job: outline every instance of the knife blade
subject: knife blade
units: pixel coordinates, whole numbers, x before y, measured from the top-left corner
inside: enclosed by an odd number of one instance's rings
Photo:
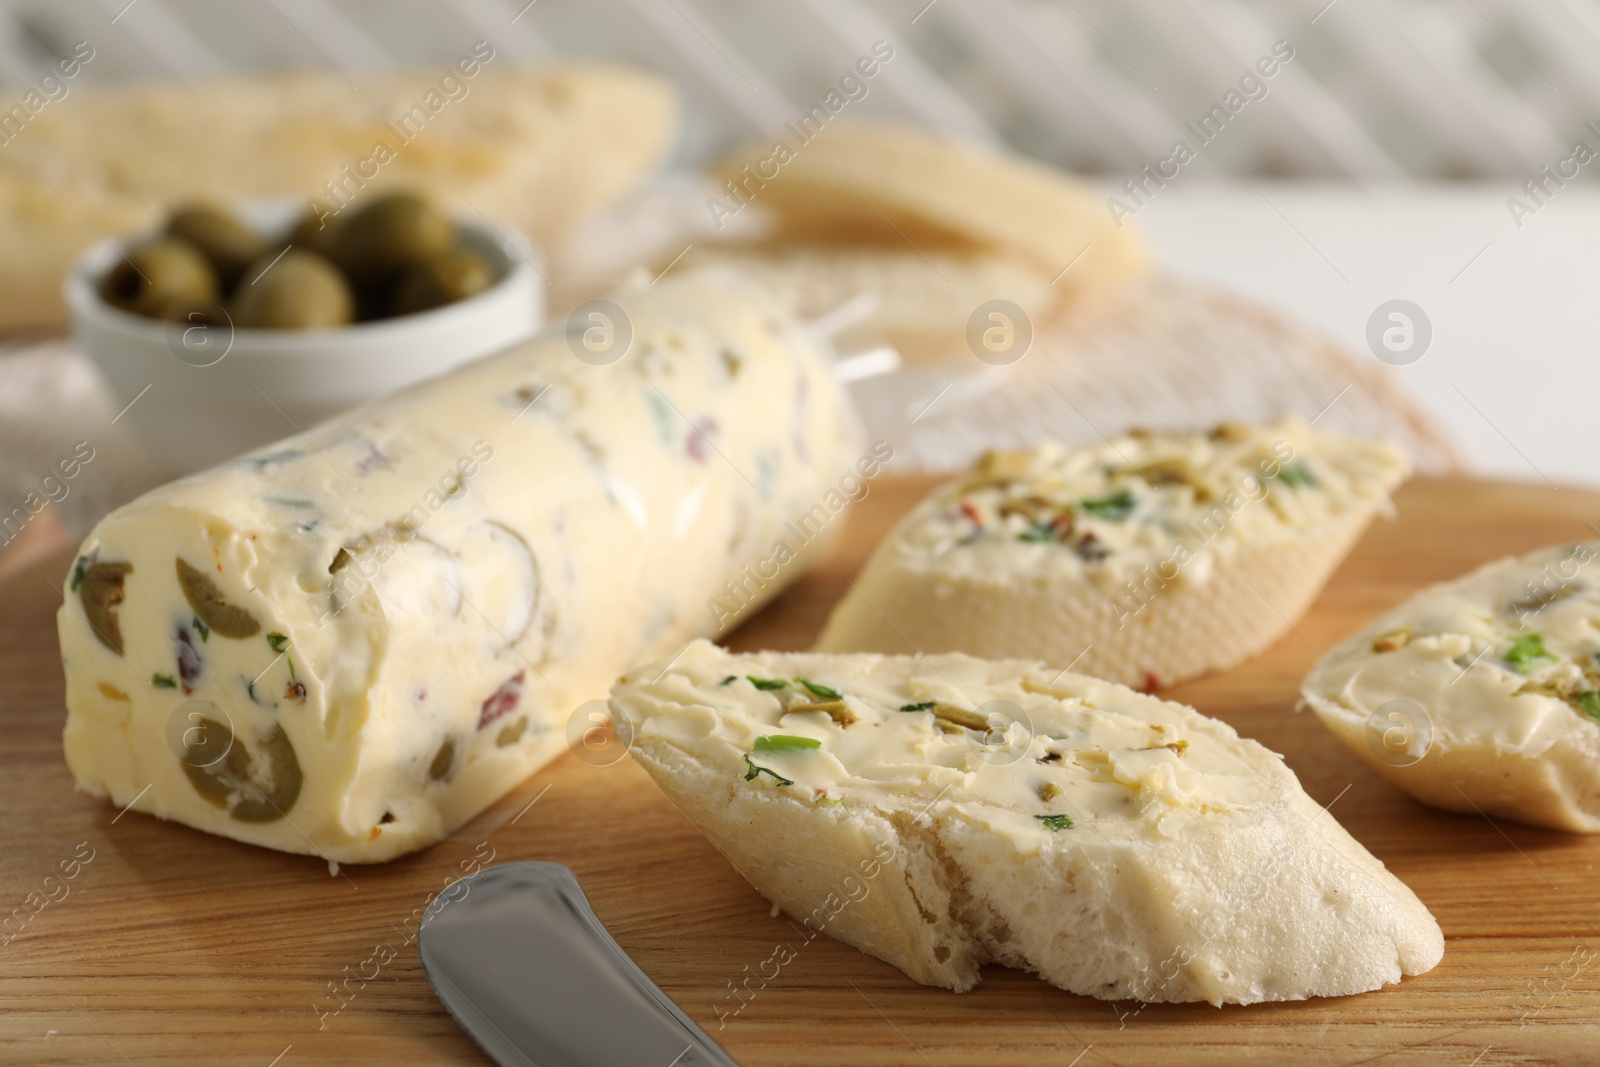
[[[737,1063],[668,998],[622,950],[594,913],[571,869],[550,862],[518,862],[485,868],[450,885],[426,910],[418,935],[420,960],[433,990],[457,1022],[500,1067],[737,1067]]]

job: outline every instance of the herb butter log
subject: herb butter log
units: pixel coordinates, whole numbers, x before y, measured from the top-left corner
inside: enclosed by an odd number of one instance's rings
[[[816,647],[825,652],[961,652],[990,657],[1035,657],[1128,685],[1150,690],[1234,665],[1262,651],[1293,625],[1408,471],[1408,461],[1391,444],[1324,433],[1296,418],[1268,424],[1223,424],[1208,431],[1137,433],[1074,450],[1049,440],[1020,452],[986,454],[969,474],[937,490],[913,510],[876,550],[851,589],[835,608]]]
[[[615,296],[632,320],[632,347],[607,367],[580,361],[558,331],[344,415],[298,436],[153,491],[105,518],[85,540],[57,618],[67,685],[66,757],[81,789],[142,811],[247,842],[347,862],[383,861],[437,841],[564,749],[568,716],[584,701],[603,697],[621,670],[714,628],[705,604],[749,559],[769,555],[786,521],[808,509],[855,459],[858,427],[822,349],[763,292],[735,276],[709,271]],[[827,540],[818,536],[763,590],[768,596],[800,572]]]
[[[1303,684],[1303,702],[1366,762],[1424,803],[1450,810],[1506,816],[1539,826],[1600,834],[1600,575],[1596,574],[1600,540],[1557,546],[1493,562],[1459,579],[1426,589],[1332,650],[1310,673]]]
[[[632,672],[612,692],[613,711],[632,732],[632,754],[740,872],[811,935],[827,934],[897,966],[918,982],[964,991],[975,985],[986,962],[1023,968],[1068,991],[1109,999],[1243,1003],[1364,992],[1435,967],[1444,951],[1441,930],[1421,901],[1302,790],[1279,756],[1192,709],[1103,681],[1026,661],[985,661],[958,654],[928,656],[728,654],[700,641],[673,662]]]

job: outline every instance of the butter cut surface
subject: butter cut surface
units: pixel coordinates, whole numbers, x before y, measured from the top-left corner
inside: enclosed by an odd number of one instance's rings
[[[1148,690],[1237,665],[1278,640],[1301,615],[1409,470],[1407,459],[1389,443],[1321,432],[1297,418],[1272,423],[1220,425],[1209,430],[1137,433],[1072,450],[1050,439],[1018,452],[986,454],[967,474],[939,488],[913,509],[878,547],[829,619],[816,648],[825,652],[935,653],[956,650],[979,656],[1036,658]]]
[[[705,605],[752,559],[769,556],[787,521],[809,509],[859,454],[858,427],[824,352],[763,290],[721,271],[688,273],[614,296],[633,324],[628,354],[606,366],[579,360],[560,329],[217,467],[158,488],[109,515],[88,535],[67,578],[58,625],[66,682],[65,756],[81,789],[138,810],[251,843],[346,862],[382,861],[436,842],[565,749],[569,716],[633,662],[673,652],[718,624]],[[825,549],[830,530],[801,543],[756,600],[775,594]]]
[[[1306,677],[1302,690],[1303,702],[1368,764],[1425,803],[1448,810],[1508,817],[1530,824],[1583,833],[1600,833],[1600,615],[1599,540],[1554,546],[1490,563],[1463,577],[1425,589],[1334,648]]]
[[[674,661],[629,672],[612,691],[612,713],[632,740],[631,752],[668,796],[754,886],[811,935],[826,934],[897,966],[918,982],[963,991],[973,987],[987,962],[1023,968],[1068,991],[1109,999],[1243,1003],[1364,992],[1431,969],[1443,955],[1443,936],[1427,908],[1308,795],[1277,755],[1192,709],[1090,677],[1024,661],[986,661],[955,653],[922,657],[764,653],[732,656],[702,640]]]

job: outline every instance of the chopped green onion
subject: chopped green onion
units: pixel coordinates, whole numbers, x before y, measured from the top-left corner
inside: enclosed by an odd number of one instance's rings
[[[1576,701],[1581,712],[1588,718],[1600,724],[1600,690],[1589,690],[1577,694]]]
[[[842,694],[833,688],[815,683],[803,677],[798,677],[794,680],[818,697],[828,699],[842,699]]]
[[[1319,483],[1310,470],[1304,464],[1291,464],[1280,467],[1276,477],[1287,485],[1296,488],[1306,487],[1315,488]]]
[[[781,735],[766,735],[757,737],[754,743],[754,752],[782,752],[818,749],[822,746],[819,740],[801,736]]]
[[[755,779],[762,773],[768,774],[776,780],[779,785],[794,785],[793,780],[788,779],[769,769],[755,765],[751,760],[748,754],[744,758],[748,768],[748,772],[744,777],[744,781],[750,781]]]
[[[781,679],[766,679],[753,676],[747,676],[748,680],[759,690],[768,691],[778,690],[783,688],[788,684],[787,680]]]
[[[906,704],[901,706],[898,710],[902,712],[920,712],[932,710],[936,706],[936,701],[925,701],[923,702]]]
[[[1509,665],[1520,674],[1527,674],[1539,667],[1558,662],[1557,658],[1544,647],[1542,635],[1535,633],[1520,636],[1513,640],[1504,658]]]
[[[274,652],[283,653],[288,646],[288,640],[285,634],[273,632],[266,635],[266,639],[269,646]]]
[[[1055,523],[1050,521],[1036,523],[1018,535],[1018,541],[1036,543],[1047,543],[1055,540]]]
[[[724,687],[730,684],[736,680],[738,676],[736,675],[728,675],[718,684]]]
[[[1048,828],[1054,832],[1073,828],[1074,824],[1070,816],[1066,814],[1052,814],[1048,815],[1037,815],[1033,817],[1040,821]]]
[[[203,641],[208,641],[210,632],[210,628],[201,620],[196,615],[192,620],[192,625],[200,635]]]
[[[1114,495],[1102,498],[1082,501],[1079,506],[1085,511],[1094,516],[1108,521],[1119,522],[1126,520],[1135,508],[1135,499],[1131,490],[1125,488]]]
[[[177,683],[172,676],[157,673],[152,676],[152,685],[157,688],[170,689],[177,689]]]
[[[70,591],[77,591],[84,578],[88,563],[88,556],[80,556],[76,561],[73,569],[69,585]]]

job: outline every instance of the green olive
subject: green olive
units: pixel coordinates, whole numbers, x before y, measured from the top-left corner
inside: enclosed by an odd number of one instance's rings
[[[441,745],[430,764],[429,771],[429,778],[433,781],[439,781],[448,777],[453,766],[455,748],[453,739],[446,739]]]
[[[99,562],[88,565],[83,571],[79,587],[80,598],[84,613],[101,642],[119,654],[123,652],[123,642],[117,609],[124,599],[124,578],[132,569],[132,564],[125,562],[106,563]]]
[[[285,237],[285,243],[331,257],[331,239],[340,222],[339,216],[315,200],[312,207],[295,224]]]
[[[206,573],[178,557],[176,561],[176,570],[180,585],[187,601],[197,617],[219,636],[238,639],[252,636],[260,631],[260,624],[247,610],[227,602],[213,579]]]
[[[361,286],[395,279],[408,268],[425,262],[454,245],[456,241],[455,227],[448,217],[428,201],[412,193],[389,193],[356,210],[338,228],[330,240],[330,255],[355,284]]]
[[[354,287],[357,320],[363,322],[388,318],[394,315],[394,303],[395,285],[391,281]]]
[[[348,325],[354,317],[354,301],[349,285],[332,264],[318,253],[303,248],[290,248],[274,261],[267,257],[250,267],[234,294],[230,309],[234,325],[239,328],[258,329],[327,329]]]
[[[303,774],[293,747],[281,725],[275,725],[258,748],[265,774],[258,773],[255,761],[243,743],[238,740],[228,726],[208,717],[201,717],[194,731],[200,739],[188,743],[180,763],[196,791],[214,806],[227,809],[232,819],[243,822],[270,822],[285,817],[298,798],[303,784]]]
[[[161,318],[172,304],[182,301],[216,301],[219,292],[217,278],[205,256],[188,241],[169,236],[159,238],[128,251],[101,280],[99,287],[100,295],[106,302],[135,314]]]
[[[401,279],[394,301],[394,312],[399,315],[411,314],[466,299],[490,287],[494,281],[493,271],[486,260],[476,253],[460,248],[451,248],[408,270]]]
[[[264,250],[264,243],[258,235],[230,213],[207,204],[193,203],[182,206],[174,212],[167,225],[167,235],[188,241],[206,257],[225,289],[231,288],[250,264],[260,257]]]

